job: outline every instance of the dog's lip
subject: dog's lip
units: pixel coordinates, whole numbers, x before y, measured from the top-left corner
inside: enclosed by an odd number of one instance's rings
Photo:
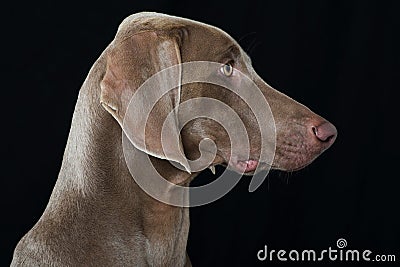
[[[229,162],[229,165],[239,172],[240,173],[249,173],[255,171],[258,165],[259,165],[259,161],[254,159],[240,160],[236,160],[234,159]]]
[[[226,162],[218,164],[227,168],[241,174],[248,176],[254,175],[256,172],[257,167],[258,169],[258,171],[262,171],[270,169],[271,169],[275,168],[269,164],[262,162],[258,162],[257,160],[257,165],[253,168],[250,169],[250,168],[243,170],[245,169],[239,169],[236,165],[231,162],[228,165]],[[245,161],[247,160],[242,160]]]
[[[221,165],[236,172],[246,175],[253,175],[257,169],[260,171],[269,169],[271,166],[271,164],[267,164],[266,162],[260,161],[254,157],[249,156],[251,157],[247,158],[242,156],[237,156],[233,155],[231,157],[229,153],[222,153],[222,151],[219,151],[220,158],[224,161],[213,165]]]

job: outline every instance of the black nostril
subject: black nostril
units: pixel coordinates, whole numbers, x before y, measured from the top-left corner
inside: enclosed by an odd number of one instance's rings
[[[313,126],[312,125],[312,130],[315,135],[317,136],[317,127]]]

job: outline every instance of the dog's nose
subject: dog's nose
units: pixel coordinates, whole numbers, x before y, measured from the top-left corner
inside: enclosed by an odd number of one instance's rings
[[[333,143],[337,135],[337,131],[335,126],[332,124],[326,121],[317,126],[312,126],[311,128],[313,133],[318,140],[322,142],[329,143]]]

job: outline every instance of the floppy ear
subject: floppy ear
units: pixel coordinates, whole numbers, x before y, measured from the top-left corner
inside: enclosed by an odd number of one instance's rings
[[[101,104],[118,122],[133,145],[138,149],[158,158],[165,159],[178,163],[184,167],[186,171],[191,172],[187,160],[184,154],[176,115],[174,109],[180,103],[180,84],[181,74],[180,67],[175,69],[174,75],[167,77],[161,75],[158,85],[143,92],[142,88],[137,89],[153,75],[164,69],[181,63],[180,51],[176,37],[161,35],[153,31],[146,31],[137,33],[113,46],[108,54],[106,72],[101,84]],[[177,79],[175,88],[166,93],[162,87],[172,79]],[[149,103],[154,95],[162,96],[157,103]],[[135,104],[129,103],[135,94]],[[146,112],[149,106],[153,107],[150,112]],[[172,117],[167,115],[171,112],[175,113]]]

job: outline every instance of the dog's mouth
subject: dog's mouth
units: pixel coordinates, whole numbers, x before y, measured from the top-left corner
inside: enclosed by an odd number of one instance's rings
[[[236,172],[248,176],[253,175],[257,172],[270,169],[271,165],[264,162],[260,162],[259,160],[253,158],[245,159],[238,159],[234,157],[235,158],[231,158],[228,164],[221,164]]]
[[[258,161],[254,159],[241,160],[235,159],[231,159],[230,163],[229,161],[229,166],[239,173],[248,174],[254,172],[259,164],[259,161]]]
[[[220,165],[225,167],[231,170],[244,175],[253,175],[257,172],[270,169],[273,166],[264,162],[260,161],[254,157],[250,157],[246,159],[245,157],[235,156],[229,157],[229,155],[227,152],[224,157],[222,153],[217,153],[220,155],[216,157],[220,160],[215,161],[209,168],[213,171],[215,165]]]

